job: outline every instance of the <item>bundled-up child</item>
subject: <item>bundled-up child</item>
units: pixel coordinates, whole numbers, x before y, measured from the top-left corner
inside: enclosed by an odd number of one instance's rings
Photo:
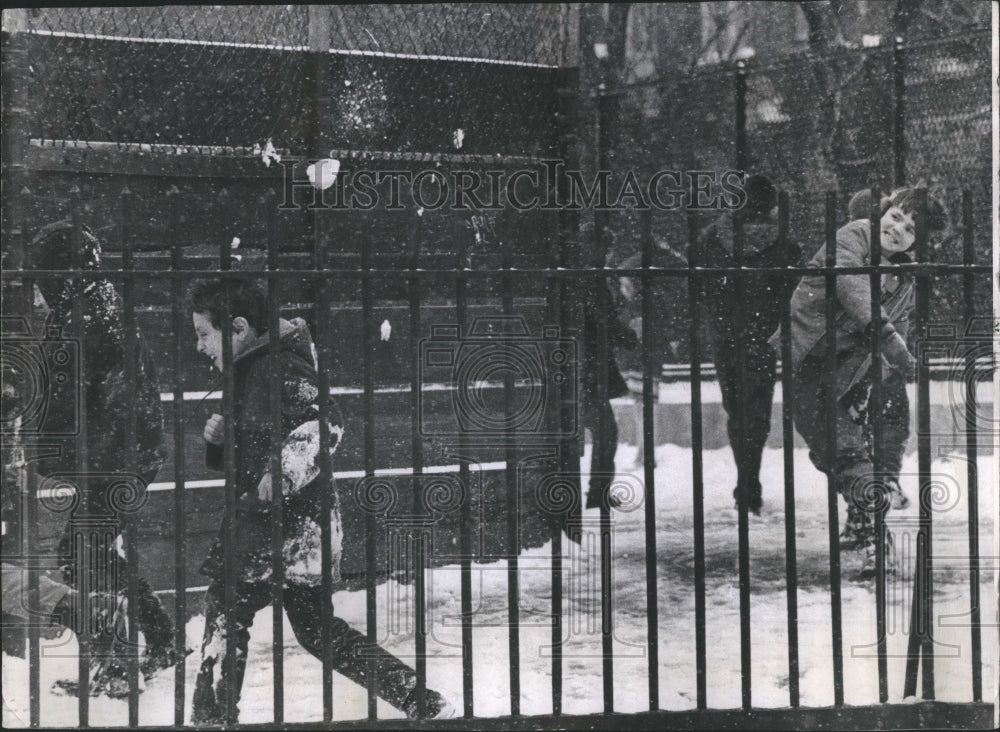
[[[777,326],[794,284],[793,280],[778,274],[746,274],[740,289],[735,276],[719,276],[704,280],[701,296],[709,315],[708,322],[724,409],[727,415],[727,432],[737,467],[737,486],[732,493],[737,507],[745,503],[749,511],[759,515],[762,505],[760,474],[763,450],[770,430],[777,357],[767,339]],[[777,190],[767,177],[756,173],[748,177],[745,189],[748,198],[743,211],[744,250],[739,265],[748,268],[781,267],[796,263],[800,253],[799,247],[779,239],[777,216]],[[705,268],[737,267],[734,250],[735,226],[732,213],[726,212],[704,230],[695,245],[696,263]]]
[[[862,577],[874,573],[876,554],[874,511],[905,507],[908,501],[898,485],[898,474],[910,421],[904,387],[916,364],[906,344],[915,302],[913,277],[901,271],[883,275],[878,319],[872,320],[869,274],[838,274],[833,295],[836,350],[835,394],[836,424],[832,458],[827,445],[826,422],[830,401],[826,360],[830,342],[826,318],[827,298],[825,276],[804,276],[791,297],[792,406],[795,425],[809,447],[810,458],[817,468],[828,475],[848,505],[848,518],[841,536],[841,548],[858,548],[863,554]],[[904,264],[913,261],[916,219],[916,190],[902,187],[880,201],[881,264]],[[870,219],[855,218],[836,232],[836,261],[839,268],[872,265]],[[881,465],[873,465],[869,404],[872,368],[871,339],[874,327],[881,333],[880,369],[885,387],[881,406],[885,428]],[[826,266],[826,246],[821,247],[808,263],[809,268]],[[855,196],[852,214],[864,216],[867,201],[863,193]],[[775,332],[770,342],[777,348],[781,333]],[[894,558],[890,552],[887,566],[891,571]],[[891,540],[885,543],[891,553]]]
[[[37,277],[35,284],[35,320],[44,319],[44,326],[39,328],[37,346],[44,352],[72,343],[62,356],[77,349],[78,363],[71,354],[58,375],[45,383],[46,411],[37,436],[49,449],[49,454],[36,463],[40,478],[72,475],[79,492],[58,547],[61,571],[68,587],[122,594],[128,572],[118,510],[141,505],[142,491],[155,477],[164,459],[162,448],[162,407],[152,354],[139,330],[127,333],[121,296],[110,279],[94,277]],[[25,252],[29,269],[101,271],[102,247],[97,237],[86,225],[76,229],[69,219],[43,226]],[[142,631],[146,644],[140,667],[147,677],[175,663],[172,621],[146,579],[138,577],[138,592],[133,598],[137,630]],[[128,691],[125,667],[119,660],[96,658],[91,692],[123,697]],[[114,543],[96,543],[92,529],[94,520],[106,521],[119,532]],[[127,360],[130,341],[136,355],[134,383],[128,379]],[[79,452],[86,452],[86,475],[77,475]],[[128,445],[135,445],[136,455],[134,466],[126,459]],[[89,565],[83,564],[80,549],[90,553]],[[82,566],[89,566],[86,582],[79,576]],[[84,397],[85,412],[77,414],[80,397]],[[80,420],[85,420],[85,433],[80,430]],[[135,433],[129,429],[134,417]]]
[[[235,563],[234,607],[226,608],[225,536],[221,531],[200,571],[212,578],[206,597],[205,633],[191,716],[196,724],[236,724],[251,625],[256,614],[272,600],[271,508],[274,501],[282,500],[284,585],[283,603],[297,641],[315,657],[322,660],[322,524],[329,521],[333,580],[339,579],[342,532],[338,499],[332,474],[324,481],[320,469],[320,420],[316,349],[304,320],[281,321],[279,334],[268,332],[266,297],[259,285],[243,281],[231,283],[228,301],[232,339],[234,469],[237,506],[234,518],[237,545],[230,547]],[[333,669],[361,685],[367,684],[369,663],[373,661],[380,696],[412,718],[417,715],[416,672],[382,648],[369,646],[365,636],[335,616],[331,628]],[[192,315],[198,351],[210,357],[218,370],[223,370],[221,325],[226,297],[224,282],[212,281],[201,284],[192,292]],[[204,430],[209,466],[221,469],[225,427],[222,415],[211,415]],[[424,693],[428,718],[452,716],[453,708],[438,692],[429,689]],[[342,420],[332,401],[327,418],[331,457],[343,433]],[[231,613],[236,640],[235,678],[230,677],[226,659],[227,613]],[[281,476],[270,474],[271,439],[275,429],[282,436]],[[274,388],[281,388],[281,413],[274,422],[270,412],[270,393]],[[276,363],[270,355],[270,342],[276,336],[280,344]],[[322,514],[324,494],[329,498],[330,514]],[[234,717],[227,712],[229,699],[233,699]]]

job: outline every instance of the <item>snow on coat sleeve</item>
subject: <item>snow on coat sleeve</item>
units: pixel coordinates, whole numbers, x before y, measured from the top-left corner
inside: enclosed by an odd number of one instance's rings
[[[284,442],[281,453],[283,485],[285,495],[294,495],[318,476],[320,472],[320,421],[316,419],[299,425],[289,435]],[[329,455],[333,455],[343,433],[343,426],[329,423],[330,444]]]
[[[320,428],[317,384],[312,374],[287,374],[284,383],[284,402],[291,414],[297,414],[302,421],[290,431],[283,443],[281,458],[284,491],[286,495],[296,494],[320,474]],[[343,432],[342,421],[335,403],[328,403],[327,421],[329,436],[329,453],[332,457],[340,442]]]

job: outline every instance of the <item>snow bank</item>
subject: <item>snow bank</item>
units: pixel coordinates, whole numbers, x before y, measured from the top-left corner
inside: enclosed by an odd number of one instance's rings
[[[657,578],[661,708],[690,710],[696,706],[692,466],[692,451],[666,444],[656,450]],[[704,452],[708,706],[715,709],[740,707],[739,607],[736,516],[731,495],[736,473],[729,449]],[[764,506],[761,517],[750,517],[751,610],[754,707],[788,706],[783,456],[779,450],[766,450],[763,464]],[[967,626],[969,579],[961,558],[967,547],[966,464],[960,455],[935,460],[935,577],[936,697],[943,701],[971,700],[970,634]],[[801,705],[824,706],[833,704],[826,481],[811,465],[804,450],[794,453]],[[640,497],[631,512],[614,512],[613,561],[615,711],[647,710],[646,597],[644,566],[644,506]],[[594,536],[585,536],[582,548],[564,540],[563,663],[564,713],[593,713],[602,711],[600,565]],[[473,575],[475,712],[478,717],[509,714],[507,564],[475,565]],[[521,711],[527,715],[551,712],[551,544],[519,557],[520,601]],[[851,580],[860,563],[852,553],[843,554],[843,611],[845,701],[849,704],[877,704],[877,668],[875,656],[875,598],[872,584]],[[459,568],[443,566],[428,573],[428,686],[440,690],[460,709],[462,685]],[[909,509],[891,516],[903,564],[902,575],[888,586],[889,701],[902,701],[913,558],[907,544],[918,510],[915,454],[904,461],[902,486],[913,499]],[[297,646],[286,618],[284,626],[286,721],[322,720],[321,664]],[[254,622],[240,720],[260,723],[272,719],[271,613],[266,608]],[[51,692],[52,681],[76,676],[75,640],[69,632],[45,645],[42,669],[42,726],[76,726],[77,699]],[[414,587],[391,581],[378,586],[378,635],[383,646],[412,663]],[[4,726],[26,726],[28,714],[27,661],[3,656]],[[161,725],[173,722],[173,673],[168,671],[149,682],[140,699],[140,724]],[[981,553],[988,558],[994,551],[995,494],[996,459],[980,457]],[[334,675],[334,718],[357,719],[366,717],[366,690]],[[335,592],[335,612],[360,629],[365,625],[365,592]],[[126,701],[92,698],[92,725],[127,725]],[[996,689],[997,627],[983,627],[984,689]],[[198,648],[204,624],[200,615],[187,623],[188,644]],[[992,571],[985,572],[981,587],[985,608],[995,607]],[[198,653],[188,657],[185,690],[189,711]],[[623,445],[618,452],[619,471],[628,472],[635,459],[635,448]],[[401,713],[380,701],[379,717],[401,717]],[[641,485],[642,469],[630,472]]]

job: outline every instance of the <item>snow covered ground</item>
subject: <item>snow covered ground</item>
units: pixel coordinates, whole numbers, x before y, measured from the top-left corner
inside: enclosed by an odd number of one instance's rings
[[[696,707],[691,450],[669,445],[657,447],[656,489],[660,705],[665,710],[690,709]],[[934,530],[934,633],[937,641],[936,696],[940,701],[972,700],[968,572],[962,566],[967,555],[966,462],[958,455],[933,462],[938,485]],[[737,516],[730,503],[736,472],[729,449],[704,452],[707,601],[707,679],[709,708],[740,707],[739,599],[737,565]],[[765,505],[761,517],[750,517],[753,704],[758,707],[788,706],[788,683],[782,452],[766,450],[762,473]],[[804,450],[795,451],[801,705],[825,707],[834,703],[825,480],[811,465]],[[646,610],[643,516],[640,496],[630,510],[614,513],[615,709],[622,712],[647,710]],[[564,714],[602,711],[599,559],[564,540]],[[506,562],[475,566],[472,604],[477,610],[473,637],[476,716],[509,714]],[[550,620],[551,616],[550,544],[521,555],[521,713],[529,715],[551,712]],[[853,553],[843,554],[844,701],[850,705],[877,703],[876,625],[874,585],[853,580],[861,560]],[[443,692],[460,710],[462,689],[458,567],[442,567],[428,574],[428,685]],[[917,516],[915,453],[904,462],[903,487],[913,499],[909,509],[892,515],[904,570],[888,589],[889,701],[902,701],[912,570],[912,520]],[[996,559],[996,455],[979,460],[983,615],[983,687],[988,699],[997,686]],[[290,722],[322,720],[321,665],[298,646],[285,619],[285,719]],[[272,719],[271,617],[269,608],[257,616],[253,631],[240,721],[261,723]],[[41,725],[76,726],[77,699],[50,691],[53,680],[76,677],[75,638],[69,632],[43,646]],[[412,587],[392,581],[379,586],[379,632],[384,646],[401,657],[412,656]],[[24,726],[28,717],[28,662],[3,655],[3,726]],[[149,682],[139,701],[141,725],[170,725],[173,720],[173,673],[167,672]],[[335,719],[358,719],[366,717],[365,689],[334,675]],[[91,701],[91,725],[127,725],[127,702],[94,697]],[[359,591],[335,593],[335,611],[358,628],[365,628],[365,594]],[[642,470],[632,471],[636,448],[621,445],[617,467],[641,483]],[[187,624],[189,646],[198,647],[204,618],[197,615]],[[186,690],[188,711],[197,663],[197,652],[188,658]],[[380,701],[379,717],[401,717],[400,713]]]

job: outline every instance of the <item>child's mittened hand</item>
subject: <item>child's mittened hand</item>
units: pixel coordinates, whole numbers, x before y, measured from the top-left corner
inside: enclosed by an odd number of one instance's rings
[[[206,422],[203,434],[204,440],[210,444],[221,445],[224,441],[224,418],[218,414],[212,414]]]
[[[258,498],[262,501],[271,501],[274,494],[270,472],[264,474],[258,484],[257,493],[258,491]],[[282,490],[283,494],[288,492],[291,486],[291,482],[284,474],[281,479]]]
[[[272,497],[273,493],[271,475],[270,473],[265,473],[259,482],[257,487],[258,497],[261,501],[270,501]]]
[[[909,351],[901,336],[894,329],[884,336],[882,352],[891,365],[906,374],[912,373],[915,369],[917,364],[916,360]]]

